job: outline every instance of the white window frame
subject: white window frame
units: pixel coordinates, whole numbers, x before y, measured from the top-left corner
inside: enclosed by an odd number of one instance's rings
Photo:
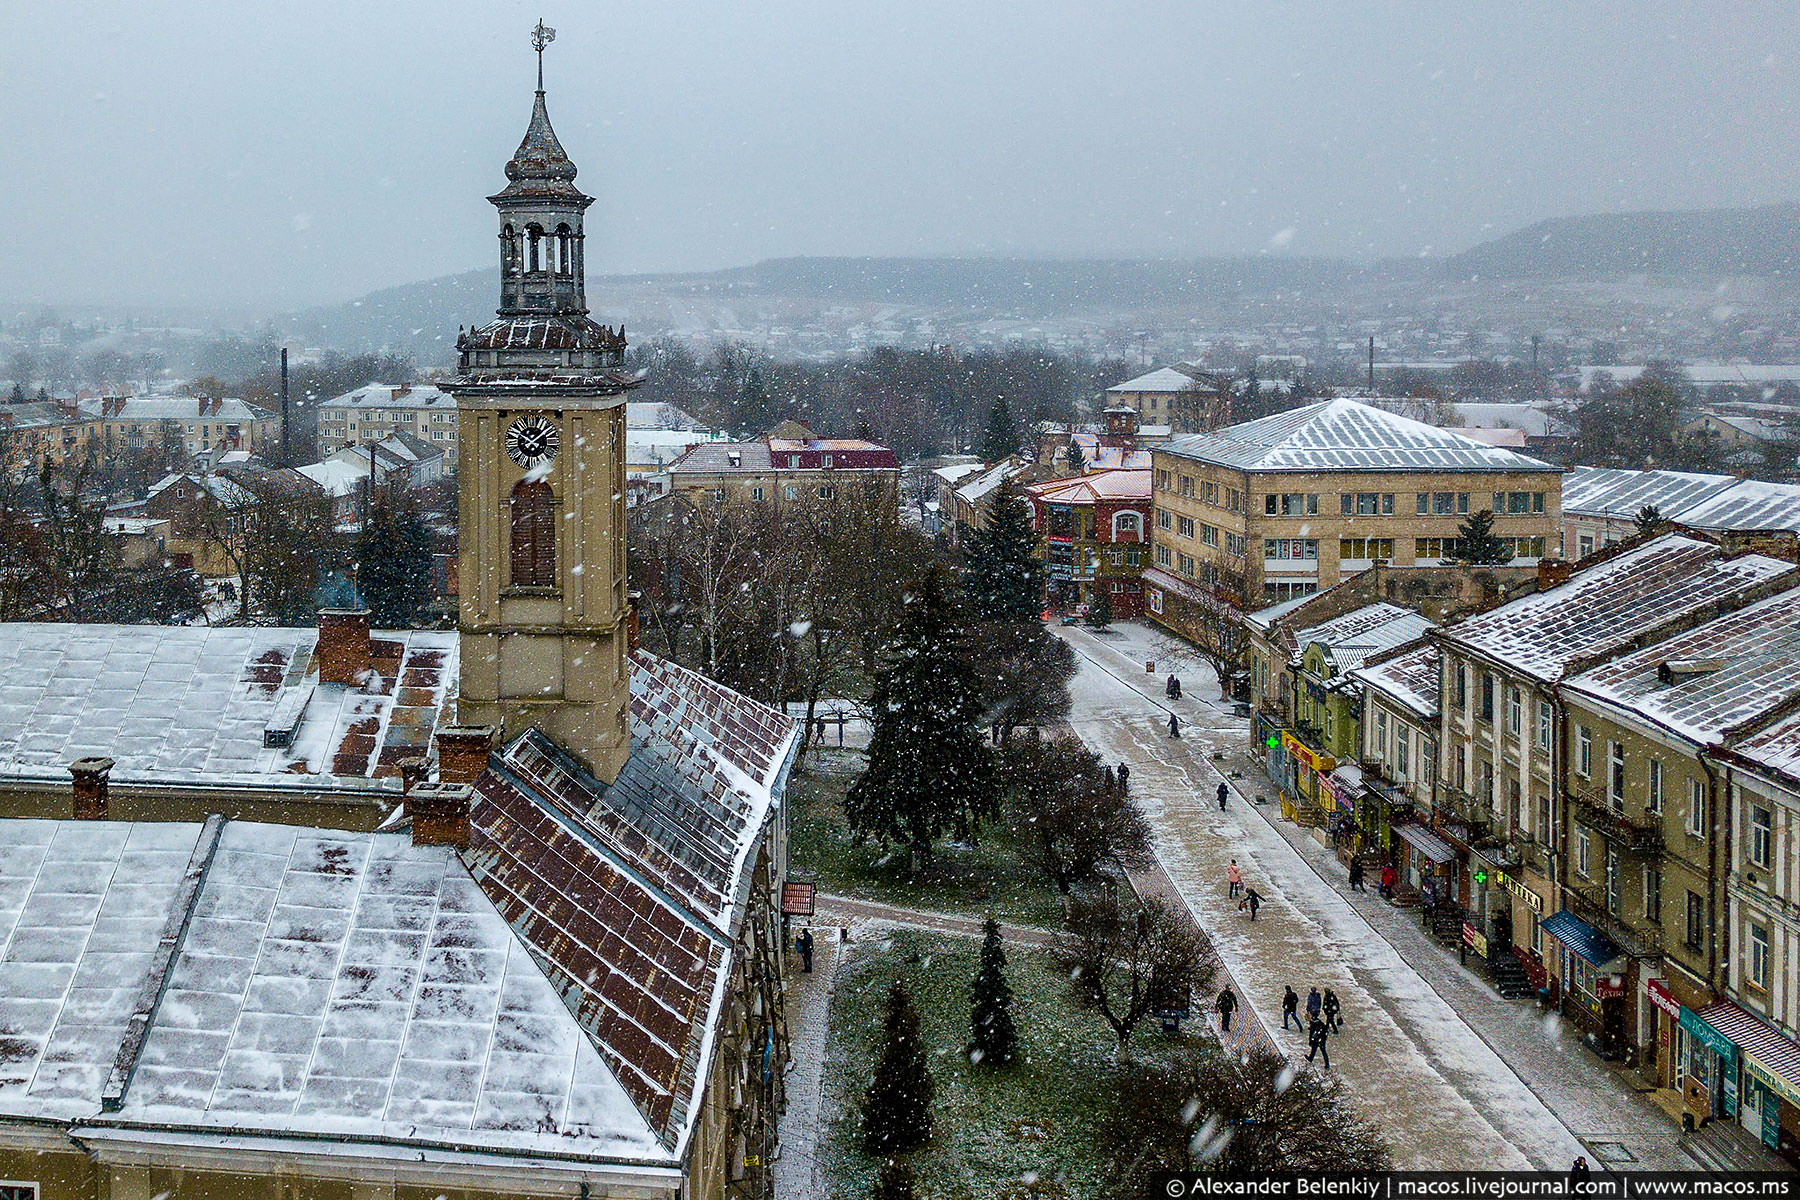
[[[1646,796],[1645,804],[1646,812],[1651,815],[1659,815],[1663,812],[1664,790],[1664,777],[1662,760],[1655,758],[1650,758],[1647,763]]]
[[[1770,950],[1770,935],[1768,927],[1748,921],[1746,944],[1746,970],[1750,984],[1766,991],[1768,984],[1768,970]]]
[[[1750,823],[1749,854],[1750,862],[1756,867],[1766,869],[1770,867],[1773,836],[1772,810],[1753,803],[1750,807]]]
[[[1576,756],[1575,767],[1576,773],[1584,779],[1591,778],[1592,760],[1592,734],[1585,726],[1576,725]]]
[[[1591,878],[1591,843],[1589,834],[1585,827],[1576,824],[1575,833],[1575,865],[1578,874],[1585,878]]]
[[[1703,838],[1706,836],[1706,815],[1707,799],[1705,785],[1699,780],[1689,779],[1689,799],[1685,830],[1691,836]]]
[[[1537,704],[1537,721],[1535,737],[1537,746],[1546,752],[1551,749],[1553,726],[1553,710],[1550,702],[1540,699]]]
[[[1609,804],[1616,808],[1623,808],[1626,784],[1626,760],[1625,749],[1622,743],[1610,738],[1607,743],[1608,755],[1608,773],[1606,779],[1606,793]]]

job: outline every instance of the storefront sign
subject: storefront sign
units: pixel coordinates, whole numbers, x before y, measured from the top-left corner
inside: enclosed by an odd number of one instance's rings
[[[1800,1108],[1800,1088],[1783,1079],[1776,1073],[1766,1068],[1755,1059],[1746,1054],[1743,1060],[1743,1065],[1746,1075],[1761,1083],[1766,1090],[1775,1094],[1765,1099],[1765,1115],[1770,1108],[1778,1107],[1773,1103],[1775,1095]]]
[[[1653,1004],[1672,1019],[1680,1021],[1681,1004],[1675,999],[1663,980],[1652,979],[1647,982],[1646,991]]]
[[[1684,1006],[1680,1009],[1679,1022],[1682,1029],[1726,1063],[1725,1075],[1729,1079],[1734,1079],[1737,1048],[1727,1037],[1712,1027],[1693,1010]]]
[[[1595,982],[1595,994],[1602,999],[1622,997],[1625,991],[1623,975],[1607,975],[1598,977]]]
[[[1526,904],[1533,912],[1541,915],[1543,911],[1543,902],[1540,896],[1513,876],[1505,872],[1496,870],[1492,877],[1500,886]]]
[[[1325,774],[1335,769],[1336,761],[1331,755],[1319,755],[1290,733],[1282,732],[1282,744],[1290,756],[1305,764],[1317,773]]]
[[[811,916],[815,911],[815,900],[816,884],[809,882],[784,882],[782,890],[782,911],[784,916],[796,915]]]
[[[1483,958],[1487,958],[1489,949],[1487,938],[1475,928],[1472,924],[1465,922],[1462,927],[1462,937],[1464,945]]]

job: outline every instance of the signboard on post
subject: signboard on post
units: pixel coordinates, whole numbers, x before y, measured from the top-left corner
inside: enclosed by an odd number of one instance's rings
[[[1465,946],[1484,959],[1488,957],[1488,939],[1476,929],[1473,924],[1465,922],[1462,927],[1462,939]]]
[[[809,882],[789,882],[783,883],[782,894],[782,916],[812,916],[815,912],[815,902],[816,884]]]

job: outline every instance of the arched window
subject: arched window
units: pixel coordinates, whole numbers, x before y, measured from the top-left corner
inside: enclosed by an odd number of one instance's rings
[[[556,230],[557,252],[558,263],[557,268],[560,274],[572,274],[572,257],[571,252],[572,232],[568,224],[564,223],[558,225]]]
[[[1125,535],[1130,535],[1134,538],[1138,538],[1141,534],[1141,521],[1138,513],[1131,511],[1121,511],[1115,513],[1113,517],[1113,540],[1122,540]]]
[[[527,227],[527,233],[529,241],[527,270],[533,273],[541,272],[544,268],[544,249],[542,244],[544,233],[540,226],[533,224]]]
[[[512,587],[551,588],[557,586],[556,565],[557,505],[550,485],[542,481],[525,480],[513,489],[510,504],[510,581]]]

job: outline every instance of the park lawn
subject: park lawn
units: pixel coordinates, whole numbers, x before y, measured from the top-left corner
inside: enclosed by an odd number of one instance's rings
[[[940,843],[932,863],[910,877],[904,870],[904,856],[882,852],[872,844],[855,845],[844,815],[843,795],[862,769],[866,758],[860,750],[810,751],[805,766],[794,771],[787,790],[791,869],[801,875],[812,874],[821,891],[902,906],[969,915],[994,915],[1008,922],[1060,928],[1063,918],[1064,900],[1051,883],[1021,858],[1019,845],[1010,832],[993,824],[983,829],[977,844]]]
[[[840,968],[831,1005],[822,1112],[835,1114],[821,1130],[818,1152],[830,1200],[859,1200],[869,1194],[877,1163],[861,1152],[859,1106],[880,1049],[886,990],[897,974],[906,981],[919,1012],[922,1034],[932,1054],[934,1138],[911,1155],[921,1200],[976,1196],[1015,1200],[1049,1197],[1079,1200],[1099,1192],[1096,1140],[1104,1114],[1116,1043],[1103,1019],[1076,1006],[1066,972],[1047,951],[1009,947],[1008,979],[1014,991],[1021,1057],[998,1070],[971,1064],[964,1053],[969,1034],[968,984],[977,968],[978,940],[898,929],[882,941],[851,947],[855,955]],[[1156,1060],[1197,1038],[1168,1039],[1152,1023],[1134,1036],[1131,1053],[1137,1061]]]

